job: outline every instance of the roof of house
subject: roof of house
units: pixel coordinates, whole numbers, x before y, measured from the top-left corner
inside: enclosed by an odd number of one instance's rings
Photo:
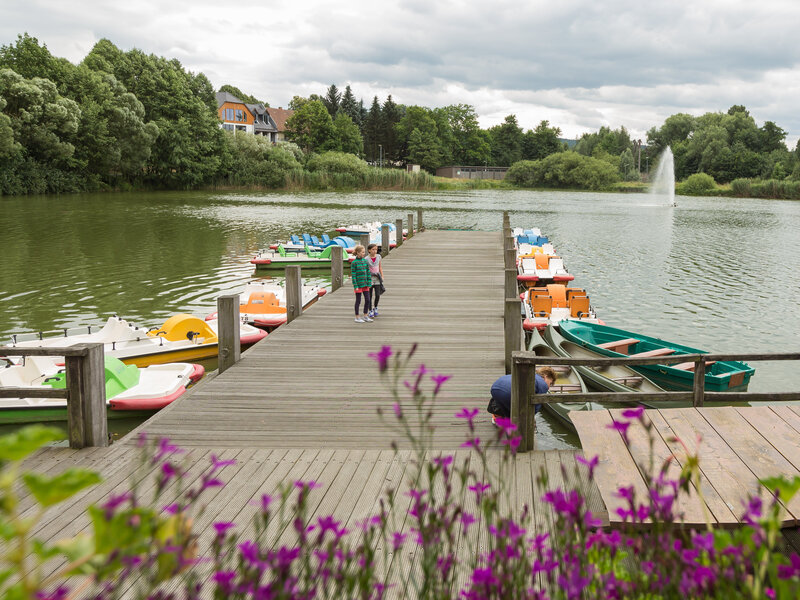
[[[215,95],[217,102],[218,108],[227,102],[241,104],[245,104],[242,100],[227,92],[217,92]]]
[[[293,115],[294,111],[289,109],[267,107],[266,109],[272,119],[275,123],[279,132],[286,131],[286,121]]]

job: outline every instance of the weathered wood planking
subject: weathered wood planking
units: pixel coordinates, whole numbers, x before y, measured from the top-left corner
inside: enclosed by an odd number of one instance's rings
[[[671,454],[679,467],[685,464],[686,450],[691,453],[700,452],[700,495],[692,485],[692,494],[682,496],[676,511],[683,513],[685,524],[703,526],[708,522],[715,526],[734,526],[738,524],[749,496],[757,495],[767,502],[771,496],[758,482],[764,478],[782,475],[791,479],[800,475],[800,425],[795,407],[782,406],[736,407],[720,407],[648,410],[644,415],[653,425],[652,434],[656,466]],[[629,443],[625,445],[619,432],[606,429],[613,419],[620,420],[621,410],[576,413],[572,416],[587,456],[596,455],[601,459],[595,472],[597,485],[607,507],[611,524],[620,525],[621,519],[615,512],[621,501],[616,493],[619,487],[633,485],[640,499],[646,492],[642,471],[649,468],[642,462],[650,455],[647,433],[637,421],[633,421],[628,430]],[[796,497],[781,507],[781,524],[788,527],[797,525],[800,514],[800,500]],[[670,469],[669,475],[675,477],[678,467]]]

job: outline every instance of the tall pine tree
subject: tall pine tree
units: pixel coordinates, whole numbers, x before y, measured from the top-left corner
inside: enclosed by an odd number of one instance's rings
[[[335,84],[331,84],[325,96],[322,100],[329,113],[331,118],[335,118],[339,110],[341,98],[341,94]]]
[[[358,104],[352,92],[350,85],[348,84],[345,89],[345,91],[341,98],[339,106],[339,111],[346,115],[360,128],[362,127],[361,116]]]
[[[379,144],[382,144],[381,131],[382,120],[381,107],[377,96],[375,96],[371,107],[364,122],[364,149],[367,161],[375,161],[379,155]]]
[[[382,141],[384,148],[384,155],[387,160],[393,161],[402,160],[397,138],[396,125],[400,120],[402,116],[398,106],[394,102],[390,93],[387,98],[382,107],[381,134]]]

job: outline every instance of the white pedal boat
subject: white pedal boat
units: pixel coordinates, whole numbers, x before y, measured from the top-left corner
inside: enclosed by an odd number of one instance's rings
[[[584,321],[596,323],[600,322],[595,314],[585,290],[581,288],[569,287],[563,284],[552,284],[542,287],[531,287],[521,295],[525,312],[523,327],[526,331],[545,329],[548,325],[557,326],[563,320],[567,319]]]

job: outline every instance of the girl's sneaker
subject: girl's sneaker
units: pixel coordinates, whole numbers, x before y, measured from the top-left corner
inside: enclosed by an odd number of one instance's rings
[[[373,319],[369,317],[371,316],[365,315],[362,316],[362,321],[367,322],[373,322]]]
[[[363,318],[359,317],[355,317],[354,321],[357,323],[362,323],[366,321]]]
[[[370,310],[368,313],[368,316],[372,318],[374,318],[375,314],[375,312],[374,310]]]
[[[371,317],[372,316],[373,318],[378,316],[379,314],[377,309],[373,309]]]

